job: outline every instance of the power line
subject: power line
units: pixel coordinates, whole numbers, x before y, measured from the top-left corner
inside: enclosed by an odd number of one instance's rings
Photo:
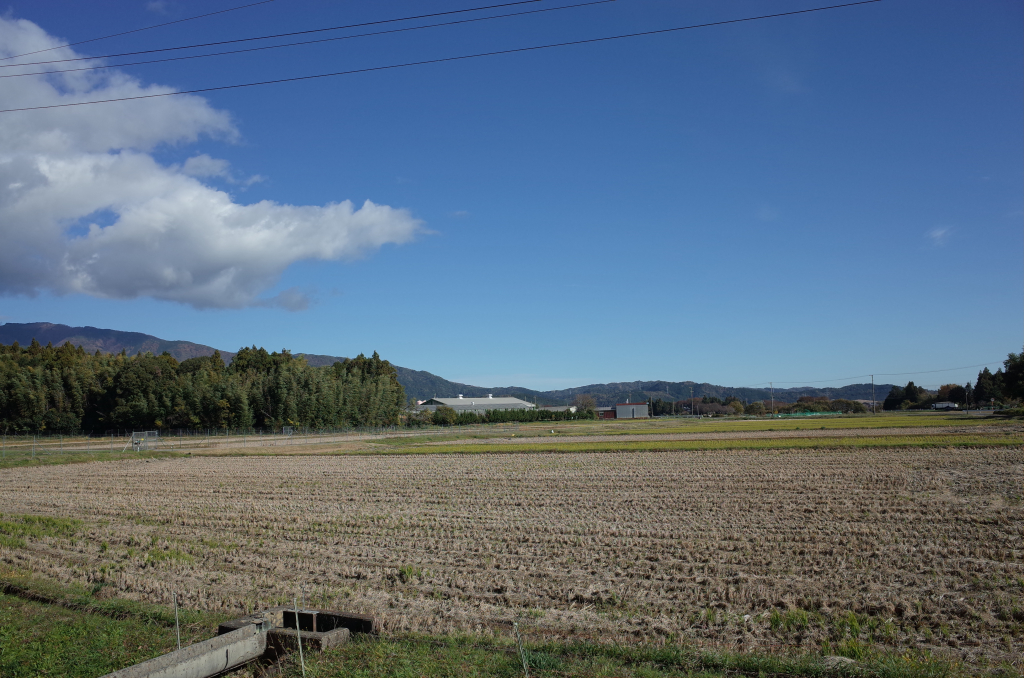
[[[121,57],[214,46],[294,36],[321,32],[325,32],[427,18],[492,9],[539,2],[543,0],[516,0],[515,2],[419,15],[383,20],[285,33],[179,46],[87,57],[82,57],[36,62],[29,62],[17,64],[2,64],[0,68],[7,68],[32,65],[41,65],[89,60]]]
[[[930,374],[955,371],[989,366],[1001,363],[1001,360],[995,360],[984,363],[968,366],[935,370],[920,371],[896,373],[874,373],[874,376],[913,376],[923,374]],[[822,380],[804,381],[780,381],[779,384],[805,384],[830,383],[868,377],[873,376],[870,374],[864,374],[838,378]],[[757,384],[739,387],[736,388],[755,388],[771,382],[761,382]]]
[[[261,1],[244,5],[177,20],[99,37],[75,42],[26,53],[0,58],[0,60],[7,60],[68,47],[130,34],[179,23],[234,11],[269,3],[276,0],[261,0]]]
[[[345,36],[304,41],[205,54],[191,55],[117,64],[15,74],[0,75],[0,79],[97,70],[149,64],[235,54],[343,40],[411,31],[512,17],[571,9],[613,2],[617,0],[594,0],[585,3],[472,18],[411,27],[399,28]],[[31,64],[16,64],[20,66]],[[539,0],[528,0],[534,2]]]
[[[936,373],[953,371],[965,369],[970,369],[978,367],[984,367],[1004,362],[1001,360],[995,360],[990,362],[974,365],[954,368],[916,372],[892,373],[876,373],[876,376],[899,376]]]
[[[678,27],[558,43],[426,60],[328,73],[294,77],[240,84],[218,86],[179,91],[100,100],[7,109],[0,109],[0,113],[6,113],[69,107],[155,98],[186,94],[192,94],[260,86],[396,69],[415,66],[458,61],[491,56],[520,53],[560,47],[597,43],[629,38],[663,34],[685,30],[724,25],[803,14],[875,3],[882,0],[861,0],[854,2],[802,10]]]

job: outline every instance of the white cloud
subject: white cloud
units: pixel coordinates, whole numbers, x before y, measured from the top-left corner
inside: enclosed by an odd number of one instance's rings
[[[184,164],[181,171],[186,175],[199,178],[212,177],[226,177],[230,176],[229,169],[229,164],[226,160],[213,158],[206,154],[201,154],[189,158]]]
[[[189,158],[181,168],[181,172],[189,176],[200,178],[218,178],[223,179],[232,184],[241,185],[244,190],[253,184],[265,181],[267,177],[257,174],[244,179],[238,179],[230,169],[230,165],[226,160],[213,158],[205,153]]]
[[[346,200],[321,206],[293,206],[265,200],[251,205],[235,203],[229,194],[203,183],[204,179],[219,178],[246,185],[263,180],[259,174],[242,181],[233,177],[228,162],[199,153],[180,166],[163,166],[149,154],[156,146],[193,143],[204,135],[233,140],[238,134],[228,114],[214,109],[201,96],[181,95],[151,100],[0,114],[0,283],[0,293],[34,294],[42,290],[126,299],[144,296],[207,308],[273,305],[296,310],[309,304],[304,294],[292,288],[268,299],[261,297],[291,264],[308,259],[333,260],[357,258],[386,244],[409,242],[420,230],[420,223],[406,211],[368,202],[358,207]],[[120,72],[86,73],[3,79],[0,83],[0,99],[7,109],[172,91],[166,87],[144,85]],[[0,18],[0,58],[64,44],[29,21]],[[57,59],[77,56],[69,47],[48,52]]]
[[[952,229],[945,227],[942,228],[935,228],[928,232],[927,234],[933,245],[938,246],[943,246],[951,233]]]

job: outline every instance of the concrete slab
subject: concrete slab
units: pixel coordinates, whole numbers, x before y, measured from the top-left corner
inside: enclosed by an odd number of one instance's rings
[[[340,628],[323,632],[314,632],[285,628],[274,628],[267,633],[267,648],[266,652],[268,659],[298,651],[298,638],[300,634],[304,652],[318,652],[347,643],[351,635],[348,629]]]
[[[108,674],[103,678],[205,678],[242,665],[263,656],[267,648],[267,629],[263,625],[249,624],[223,634],[139,664]]]

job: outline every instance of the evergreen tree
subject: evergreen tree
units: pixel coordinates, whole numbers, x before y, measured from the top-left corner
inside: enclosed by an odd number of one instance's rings
[[[898,386],[893,386],[883,402],[883,410],[895,410],[900,409],[903,402],[906,399],[904,389]]]
[[[377,355],[315,369],[286,351],[268,354],[263,348],[242,348],[239,360],[226,368],[219,354],[177,362],[170,354],[91,354],[67,344],[56,348],[33,341],[29,347],[0,345],[0,430],[7,432],[70,432],[79,430],[205,428],[276,428],[283,425],[316,427],[383,426],[398,424],[406,397],[393,367]]]
[[[996,397],[996,385],[994,382],[994,376],[986,366],[979,374],[974,389],[974,396],[979,406],[984,406],[990,404],[992,399]]]
[[[1019,354],[1013,353],[1009,353],[1008,357],[1004,362],[1004,376],[1003,391],[1006,398],[1024,399],[1024,350]]]

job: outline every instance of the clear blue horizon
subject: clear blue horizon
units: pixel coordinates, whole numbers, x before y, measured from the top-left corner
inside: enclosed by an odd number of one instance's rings
[[[697,381],[733,386],[807,383],[865,374],[915,373],[890,382],[963,383],[1024,345],[1024,10],[1019,2],[886,0],[854,7],[643,37],[275,85],[0,115],[0,322],[49,322],[135,331],[232,350],[248,344],[331,356],[377,352],[391,362],[467,384],[550,389],[635,380]],[[619,0],[594,6],[308,46],[72,74],[0,79],[0,109],[149,94],[149,87],[187,90],[440,58],[800,10],[830,4],[800,1]],[[464,1],[368,3],[276,2],[32,56],[88,57],[476,7]],[[11,1],[0,23],[0,58],[245,4],[227,1],[83,3]],[[431,21],[562,6],[546,1]]]

